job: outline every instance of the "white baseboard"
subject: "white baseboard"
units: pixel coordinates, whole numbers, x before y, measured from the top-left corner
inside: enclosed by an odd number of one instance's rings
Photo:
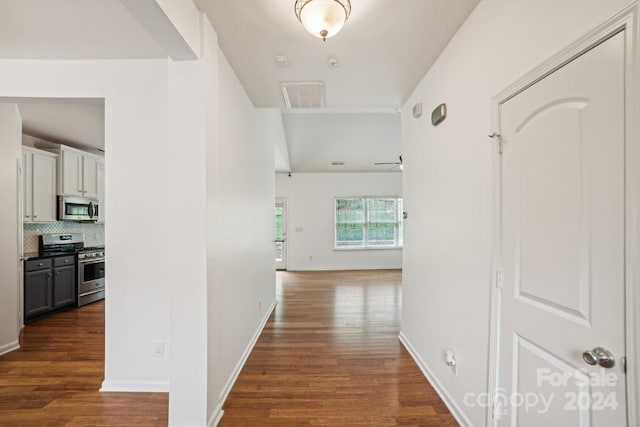
[[[212,414],[209,418],[207,423],[207,427],[216,427],[222,418],[224,414],[224,412],[222,409],[222,405],[219,403],[216,408]]]
[[[242,355],[241,358],[227,381],[219,397],[219,407],[221,408],[226,400],[235,382],[262,332],[277,303],[277,299],[274,298],[264,317]]]
[[[473,425],[464,412],[455,402],[443,386],[441,382],[437,379],[417,352],[403,332],[401,332],[399,338],[401,342],[412,357],[428,381],[438,394],[460,426],[467,427],[472,427]]]
[[[148,392],[169,393],[169,381],[140,381],[136,382],[132,381],[131,382],[121,381],[109,381],[105,380],[102,384],[100,392]]]
[[[19,341],[15,340],[11,342],[4,345],[0,346],[0,356],[20,348]]]
[[[318,266],[290,267],[286,270],[294,272],[298,271],[300,272],[309,271],[346,271],[369,270],[398,270],[402,269],[402,265],[397,266],[397,265],[390,266],[390,265],[378,265],[374,266]]]

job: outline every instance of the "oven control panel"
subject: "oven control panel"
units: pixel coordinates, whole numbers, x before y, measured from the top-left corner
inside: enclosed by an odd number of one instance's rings
[[[78,255],[78,259],[82,260],[83,259],[102,258],[104,257],[104,252],[89,252],[87,253],[79,253]]]

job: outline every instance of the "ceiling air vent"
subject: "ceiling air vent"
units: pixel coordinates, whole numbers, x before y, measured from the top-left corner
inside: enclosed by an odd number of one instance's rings
[[[325,108],[325,101],[324,82],[281,82],[281,88],[285,104],[287,108],[295,109],[310,108]]]

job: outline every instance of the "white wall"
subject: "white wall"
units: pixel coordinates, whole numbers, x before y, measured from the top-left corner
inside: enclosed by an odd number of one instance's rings
[[[402,249],[350,250],[334,251],[334,201],[336,197],[363,196],[402,196],[402,173],[292,173],[291,177],[280,173],[276,175],[276,196],[287,199],[287,249],[288,253],[287,266],[288,270],[322,270],[379,269],[402,268]]]
[[[283,118],[280,109],[276,108],[259,108],[259,113],[260,125],[264,131],[261,137],[266,139],[269,143],[274,145],[275,149],[275,170],[278,172],[287,172],[291,170],[289,154],[283,123]]]
[[[462,423],[472,425],[485,425],[486,408],[464,406],[463,399],[466,392],[482,393],[487,391],[492,237],[492,146],[486,136],[491,130],[490,99],[504,88],[630,2],[626,0],[563,0],[483,0],[412,94],[403,108],[403,151],[406,155],[404,178],[405,209],[410,213],[405,232],[402,333],[440,389],[450,400]],[[410,107],[421,101],[427,110],[443,102],[448,104],[449,116],[439,127],[432,127],[428,119],[413,119]],[[457,376],[444,364],[444,349],[452,349],[458,358]]]
[[[104,391],[170,391],[170,425],[206,425],[207,418],[216,419],[222,401],[275,300],[275,277],[273,257],[274,142],[260,140],[256,117],[261,127],[274,127],[269,118],[257,113],[218,47],[215,31],[205,22],[202,60],[179,64],[168,60],[84,61],[48,61],[0,60],[0,97],[105,98],[106,197],[114,208],[107,210],[105,237],[109,282],[106,301],[106,346]],[[10,149],[2,145],[0,157],[15,182],[15,155],[9,159]],[[18,208],[15,185],[7,191],[5,200],[16,200],[14,208],[1,211],[15,217]],[[156,358],[153,354],[154,343],[165,343],[165,358]],[[17,220],[12,221],[11,231],[17,240]],[[3,309],[2,314],[17,319],[17,315]],[[10,251],[17,260],[15,243]],[[185,202],[188,206],[189,217],[185,217]]]
[[[169,62],[169,112],[168,191],[170,196],[168,207],[169,270],[170,290],[170,373],[169,426],[205,426],[207,418],[207,306],[206,267],[207,252],[206,241],[206,129],[204,125],[206,118],[205,74],[212,71],[206,67],[205,61]],[[206,43],[215,43],[215,39],[206,38]]]
[[[106,255],[109,274],[106,305],[105,389],[168,390],[169,358],[153,358],[153,342],[169,343],[169,265],[167,251],[169,244],[167,232],[169,192],[168,182],[167,93],[167,60],[126,61],[48,61],[2,60],[0,64],[0,96],[21,97],[81,97],[105,98],[106,199],[114,206],[127,209],[107,209],[105,245],[109,248]]]
[[[22,271],[19,267],[20,261],[18,257],[19,248],[18,203],[18,161],[21,157],[20,147],[21,143],[22,123],[17,105],[0,103],[0,192],[3,202],[3,207],[0,211],[0,269],[1,273],[0,278],[0,355],[17,348],[19,331],[21,327],[21,323],[19,319],[20,309],[19,275]]]
[[[211,106],[217,118],[209,124],[211,131],[217,131],[217,144],[207,146],[208,167],[207,172],[208,220],[207,225],[209,344],[209,419],[215,418],[255,339],[275,302],[275,269],[273,253],[274,205],[275,193],[274,174],[275,148],[272,140],[261,138],[263,127],[268,125],[269,111],[256,111],[222,52],[218,51],[217,84],[208,90],[217,92],[217,105]]]

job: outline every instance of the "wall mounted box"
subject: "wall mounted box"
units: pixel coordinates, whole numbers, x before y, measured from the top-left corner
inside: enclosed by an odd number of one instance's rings
[[[412,109],[412,113],[414,118],[418,118],[421,117],[422,113],[422,103],[418,103],[414,105]]]
[[[438,125],[444,121],[447,115],[447,111],[446,104],[444,103],[436,107],[433,111],[431,115],[431,119],[433,127]]]

